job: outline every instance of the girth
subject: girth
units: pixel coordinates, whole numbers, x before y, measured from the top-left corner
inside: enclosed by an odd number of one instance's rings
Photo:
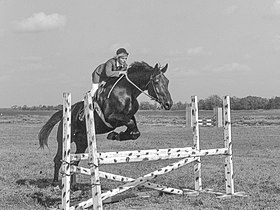
[[[96,101],[93,101],[94,110],[98,115],[102,121],[107,127],[112,128],[113,128],[113,126],[105,120],[104,114],[103,113],[100,107]],[[79,109],[78,118],[80,121],[84,121],[85,118],[84,109],[83,107],[80,111]]]

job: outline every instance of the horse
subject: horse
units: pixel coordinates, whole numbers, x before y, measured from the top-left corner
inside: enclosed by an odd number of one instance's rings
[[[96,134],[103,134],[112,131],[112,132],[108,134],[107,139],[112,140],[124,141],[127,140],[136,140],[140,135],[135,118],[135,114],[139,108],[139,104],[136,98],[142,93],[144,93],[155,100],[166,110],[170,110],[173,104],[172,98],[168,88],[169,81],[164,74],[167,71],[168,63],[162,68],[157,64],[153,67],[143,61],[132,63],[127,70],[127,73],[117,78],[110,78],[103,87],[99,87],[95,95],[92,99],[94,104],[94,110],[95,128]],[[60,121],[57,131],[57,145],[58,143],[57,153],[54,159],[54,172],[53,185],[57,185],[58,183],[59,170],[61,166],[62,154],[63,115],[62,109],[56,112],[55,112],[41,129],[38,135],[40,148],[44,148],[44,146],[48,146],[48,137],[55,125]],[[76,153],[84,153],[88,146],[84,113],[84,102],[80,101],[71,106],[71,141],[76,143]],[[114,129],[121,126],[126,126],[126,131],[118,133],[114,132]],[[76,161],[72,164],[78,165],[79,161]],[[148,94],[145,93],[147,89]]]

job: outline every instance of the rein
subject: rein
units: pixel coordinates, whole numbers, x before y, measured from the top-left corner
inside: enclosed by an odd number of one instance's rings
[[[128,78],[127,74],[123,74],[115,83],[112,87],[107,97],[108,98],[109,98],[112,91],[118,82],[125,76],[125,77],[129,83],[130,83],[137,89],[142,93],[147,96],[152,100],[154,100],[158,102],[159,104],[159,100],[156,98],[146,93],[134,83]],[[152,79],[150,79],[146,86],[146,87],[150,84],[151,80]],[[154,89],[154,91],[156,94],[157,96],[157,93],[153,84],[152,85]]]
[[[126,76],[125,74],[126,78],[128,81],[129,82],[142,93],[147,96],[152,100],[154,100],[158,102],[159,102],[158,99],[152,96],[147,93],[146,93],[141,89],[134,83],[128,78],[127,73]],[[150,79],[146,86],[147,87],[151,81],[151,79]],[[153,83],[152,85],[154,89],[155,89]],[[154,90],[156,94],[157,94],[156,91]]]

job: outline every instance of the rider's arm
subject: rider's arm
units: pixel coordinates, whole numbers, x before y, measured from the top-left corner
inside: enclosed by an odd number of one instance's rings
[[[107,77],[118,77],[119,75],[119,71],[114,71],[114,65],[112,61],[109,61],[105,63],[105,65],[104,72]]]

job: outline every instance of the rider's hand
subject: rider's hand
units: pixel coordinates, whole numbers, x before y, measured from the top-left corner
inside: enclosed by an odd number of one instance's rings
[[[128,65],[125,61],[122,66],[123,68],[127,68],[128,66]]]
[[[92,90],[88,91],[91,95],[91,97],[93,97],[95,92],[95,90],[94,89],[90,89]]]
[[[127,71],[120,71],[119,74],[119,76],[124,75],[126,76],[127,75]]]

